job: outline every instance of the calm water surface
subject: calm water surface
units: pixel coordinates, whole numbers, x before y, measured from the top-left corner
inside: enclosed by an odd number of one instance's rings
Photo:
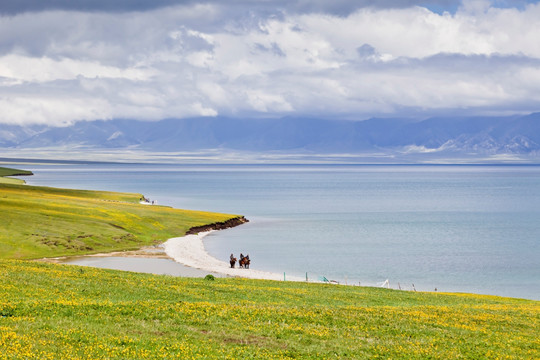
[[[226,261],[231,252],[249,254],[254,268],[316,279],[321,276],[350,284],[375,285],[388,279],[392,288],[427,290],[470,292],[536,299],[540,299],[540,167],[530,166],[401,166],[319,165],[32,165],[22,164],[20,168],[32,170],[36,175],[27,179],[28,184],[141,193],[161,204],[182,208],[221,212],[245,215],[251,222],[237,228],[211,234],[204,242],[209,253]]]

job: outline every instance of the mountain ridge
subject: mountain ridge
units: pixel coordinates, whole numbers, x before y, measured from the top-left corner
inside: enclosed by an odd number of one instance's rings
[[[373,151],[410,153],[435,152],[476,155],[521,154],[536,157],[540,154],[540,112],[527,115],[518,115],[499,117],[434,117],[418,121],[396,118],[373,118],[361,121],[320,119],[316,118],[288,117],[273,119],[241,119],[222,117],[207,117],[184,119],[166,119],[154,122],[148,122],[124,119],[87,121],[79,122],[63,127],[0,125],[0,147],[11,149],[49,148],[54,146],[79,147],[94,149],[130,149],[166,152],[218,149],[237,151],[260,152],[272,151],[321,154],[342,153],[357,154]]]

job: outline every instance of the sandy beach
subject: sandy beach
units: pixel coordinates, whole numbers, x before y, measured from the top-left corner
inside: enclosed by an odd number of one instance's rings
[[[228,262],[219,260],[209,255],[205,250],[203,241],[204,237],[216,230],[212,230],[169,239],[164,244],[148,247],[144,247],[137,250],[95,254],[73,257],[65,257],[41,259],[41,261],[111,269],[159,274],[165,274],[186,277],[203,277],[209,274],[219,277],[235,277],[284,281],[284,273],[275,273],[251,269],[244,269],[238,268],[238,262],[235,268],[231,268]],[[306,281],[302,278],[286,275],[286,281]]]
[[[163,244],[164,251],[169,257],[186,266],[224,275],[256,279],[283,280],[283,274],[269,272],[251,269],[231,268],[229,263],[224,261],[219,260],[209,255],[204,248],[203,238],[213,231],[208,231],[192,235],[188,235],[181,237],[171,238]],[[301,281],[306,279],[298,278],[287,276],[286,281]]]
[[[230,263],[213,258],[206,252],[203,242],[204,237],[216,230],[213,230],[169,239],[164,244],[148,247],[144,247],[137,250],[95,254],[73,257],[65,257],[41,259],[41,261],[120,270],[188,277],[203,277],[209,274],[219,277],[236,277],[273,280],[283,281],[283,273],[274,273],[252,269],[230,268]],[[287,275],[286,281],[303,281],[306,279]]]
[[[210,274],[218,276],[224,276],[284,281],[284,274],[250,269],[238,268],[238,261],[235,268],[231,268],[229,263],[215,258],[206,252],[203,241],[204,237],[216,230],[212,230],[168,239],[164,244],[148,247],[144,247],[137,250],[94,254],[72,257],[62,257],[41,259],[41,261],[59,263],[106,268],[129,271],[144,272],[159,274],[168,274],[177,276],[198,277]],[[305,278],[286,275],[286,281],[305,281]],[[168,262],[178,263],[175,268]]]

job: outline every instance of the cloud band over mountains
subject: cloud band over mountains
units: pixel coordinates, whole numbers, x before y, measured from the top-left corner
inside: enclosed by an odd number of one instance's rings
[[[284,1],[280,0],[219,2],[173,1],[115,1],[59,1],[46,2],[9,0],[0,4],[0,122],[16,124],[39,123],[60,125],[82,120],[125,118],[152,120],[200,116],[259,117],[297,115],[359,119],[376,116],[427,116],[441,114],[495,114],[524,113],[540,110],[540,43],[537,38],[540,25],[540,6],[537,1],[519,2],[477,0],[453,1]]]

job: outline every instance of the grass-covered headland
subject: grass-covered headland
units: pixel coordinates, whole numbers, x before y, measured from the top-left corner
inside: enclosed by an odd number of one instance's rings
[[[540,302],[479,295],[420,293],[363,287],[240,279],[235,278],[199,279],[152,275],[19,260],[137,248],[186,233],[189,229],[237,218],[233,215],[189,211],[139,204],[141,194],[130,194],[35,187],[0,183],[0,359],[161,359],[320,358],[367,359],[371,358],[446,359],[540,359]]]
[[[134,249],[163,242],[169,238],[185,234],[190,228],[227,221],[239,217],[234,215],[176,209],[163,206],[140,205],[141,194],[77,190],[0,183],[0,258],[19,259],[30,259]]]
[[[384,289],[333,285],[224,278],[212,280],[171,277],[3,259],[0,263],[0,359],[163,359],[320,358],[366,359],[370,358],[449,359],[536,359],[540,357],[539,326],[540,302],[486,296],[408,292]]]
[[[24,184],[25,182],[21,179],[11,178],[11,176],[25,176],[34,175],[31,171],[15,169],[10,168],[0,167],[0,183],[20,184]]]

